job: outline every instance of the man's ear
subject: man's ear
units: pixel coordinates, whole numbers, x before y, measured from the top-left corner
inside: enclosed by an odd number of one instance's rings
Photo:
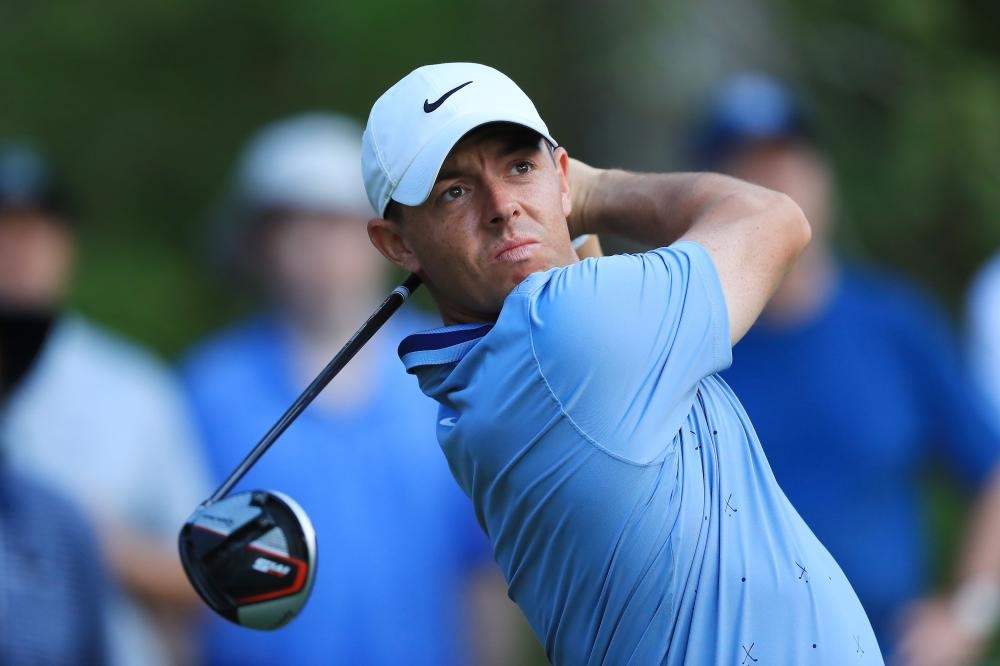
[[[411,273],[419,273],[420,265],[416,256],[400,232],[396,222],[382,218],[372,218],[367,225],[368,234],[372,243],[381,254],[392,263]]]
[[[568,175],[569,165],[569,161],[568,152],[561,146],[555,149],[553,154],[560,180],[560,191],[563,214],[568,218],[572,212],[571,194]]]

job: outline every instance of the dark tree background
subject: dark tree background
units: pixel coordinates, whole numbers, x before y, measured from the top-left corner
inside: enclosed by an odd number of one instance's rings
[[[74,304],[170,356],[244,306],[206,270],[199,251],[207,216],[243,140],[263,122],[306,109],[334,108],[363,119],[372,101],[392,81],[419,64],[460,59],[487,62],[507,72],[532,95],[558,138],[575,154],[598,163],[648,169],[683,167],[682,138],[707,91],[724,75],[747,65],[787,75],[812,100],[824,141],[839,169],[844,242],[850,251],[902,269],[934,290],[957,316],[966,284],[973,270],[1000,242],[1000,8],[984,0],[869,3],[857,0],[757,3],[677,3],[586,0],[511,4],[474,1],[340,3],[316,0],[119,3],[1,1],[0,13],[0,136],[28,136],[42,145],[65,171],[80,199],[82,252]]]

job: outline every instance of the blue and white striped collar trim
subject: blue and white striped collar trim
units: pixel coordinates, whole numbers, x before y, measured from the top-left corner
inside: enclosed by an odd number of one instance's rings
[[[493,328],[493,324],[462,324],[433,329],[408,336],[399,344],[398,353],[408,372],[419,366],[436,365],[458,362],[475,344]]]

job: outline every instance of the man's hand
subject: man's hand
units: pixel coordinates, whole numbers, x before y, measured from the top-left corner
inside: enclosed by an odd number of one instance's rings
[[[570,158],[568,175],[569,179],[572,211],[568,220],[571,238],[574,238],[592,232],[587,225],[587,215],[592,194],[598,187],[597,183],[601,170],[590,166],[578,160]]]
[[[574,248],[579,259],[596,258],[604,256],[603,251],[598,236],[591,234],[586,237],[586,241]]]
[[[98,523],[105,556],[112,572],[124,587],[129,589],[155,607],[186,613],[200,607],[200,600],[183,571],[177,550],[172,541],[142,535],[113,519],[106,518]]]

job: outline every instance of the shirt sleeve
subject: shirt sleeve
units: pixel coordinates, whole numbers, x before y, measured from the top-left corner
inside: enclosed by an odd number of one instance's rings
[[[659,457],[693,406],[699,381],[729,366],[732,358],[726,304],[717,272],[707,251],[697,243],[684,241],[643,254],[589,259],[557,271],[534,296],[530,317],[531,344],[542,376],[564,413],[572,419],[582,434],[613,453],[634,462],[647,463]]]

